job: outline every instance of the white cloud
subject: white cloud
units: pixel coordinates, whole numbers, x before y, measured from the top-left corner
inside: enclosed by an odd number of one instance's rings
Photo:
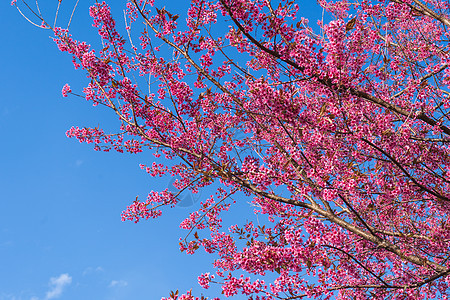
[[[17,299],[14,295],[10,294],[2,293],[0,295],[0,299],[3,300],[15,300]]]
[[[45,300],[57,298],[62,294],[64,288],[72,282],[72,277],[71,277],[66,273],[62,274],[58,277],[54,277],[50,278],[50,282],[49,283],[50,287],[49,291],[47,291]]]
[[[128,282],[124,280],[112,280],[110,284],[109,283],[109,287],[124,287],[128,285]]]
[[[28,297],[29,292],[25,290],[21,290],[18,295],[16,295],[9,293],[0,292],[0,300],[21,300],[26,299],[35,300],[39,300],[39,298],[34,296],[30,298]]]
[[[95,268],[93,267],[88,267],[83,271],[82,275],[84,276],[91,273],[98,272],[102,272],[105,270],[100,266],[99,266]]]

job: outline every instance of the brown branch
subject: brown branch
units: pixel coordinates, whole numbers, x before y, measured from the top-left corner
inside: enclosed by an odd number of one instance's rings
[[[335,91],[348,91],[351,95],[368,100],[368,101],[383,107],[406,117],[410,117],[411,112],[397,105],[385,101],[366,92],[347,86],[340,84],[334,84],[330,78],[317,75],[319,74],[312,74],[316,81],[326,86]],[[279,53],[266,47],[249,34],[233,15],[230,7],[226,5],[225,0],[219,0],[227,11],[230,17],[241,32],[254,44],[261,50],[284,62],[298,70],[303,72],[305,68],[290,60],[285,58]],[[447,126],[441,125],[423,112],[419,112],[415,114],[416,118],[432,126],[438,126],[445,134],[450,135],[450,130]]]
[[[371,142],[364,138],[361,140],[363,141],[371,146],[390,159],[406,176],[408,178],[418,187],[441,200],[450,201],[450,199],[449,198],[435,192],[435,191],[431,190],[417,181],[414,177],[410,175],[408,171],[395,159],[388,153],[382,149]]]
[[[365,270],[384,284],[384,286],[389,287],[391,287],[392,286],[387,283],[379,276],[365,266],[354,257],[354,256],[347,252],[339,248],[329,245],[321,245],[321,246],[334,249],[339,251],[350,257],[353,260],[360,266]]]

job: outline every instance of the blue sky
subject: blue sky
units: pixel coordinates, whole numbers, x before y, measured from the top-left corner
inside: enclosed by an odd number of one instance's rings
[[[142,200],[151,189],[165,189],[170,179],[153,180],[139,168],[139,163],[151,163],[153,157],[148,153],[137,155],[95,152],[91,146],[66,137],[65,132],[72,126],[91,126],[114,124],[115,118],[109,111],[93,107],[82,99],[74,97],[62,98],[61,93],[62,86],[68,82],[75,92],[80,91],[86,82],[84,71],[74,70],[69,56],[59,52],[49,37],[50,32],[32,26],[5,0],[0,3],[0,35],[2,39],[0,50],[0,146],[0,300],[95,299],[106,300],[139,299],[158,299],[169,294],[170,290],[186,291],[192,288],[197,295],[201,293],[196,277],[204,272],[213,271],[211,264],[214,257],[201,254],[189,256],[179,251],[177,239],[185,234],[177,226],[194,207],[178,207],[167,212],[159,219],[138,224],[121,221],[120,213],[139,195]],[[81,1],[71,25],[77,38],[97,41],[87,8],[94,1]],[[41,8],[47,17],[52,17],[58,1],[42,1]],[[173,11],[183,16],[187,1],[172,1]],[[61,19],[66,23],[71,0],[63,1]],[[121,7],[112,12],[122,18]]]

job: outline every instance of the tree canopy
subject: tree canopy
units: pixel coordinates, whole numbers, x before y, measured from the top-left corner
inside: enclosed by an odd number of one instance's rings
[[[123,212],[122,219],[136,222],[160,216],[178,203],[183,191],[197,192],[214,187],[213,195],[202,194],[201,201],[180,225],[189,234],[180,241],[180,249],[190,254],[201,251],[213,254],[215,274],[205,273],[198,277],[199,284],[206,289],[212,284],[219,284],[225,297],[242,293],[249,299],[300,299],[304,298],[371,299],[447,299],[450,281],[450,221],[450,136],[449,49],[450,3],[441,0],[343,1],[317,0],[325,17],[311,23],[302,12],[302,2],[293,0],[193,0],[187,13],[166,10],[161,3],[150,0],[130,0],[126,2],[124,28],[118,28],[106,2],[96,2],[89,10],[103,45],[97,50],[72,36],[69,27],[57,27],[30,6],[36,25],[52,30],[58,48],[72,56],[75,67],[85,70],[90,82],[81,93],[95,105],[108,108],[118,116],[117,132],[106,132],[100,128],[72,127],[66,134],[83,142],[92,143],[97,151],[146,152],[165,159],[142,167],[151,176],[175,176],[176,193],[170,189],[151,191],[146,199],[136,199]],[[233,226],[223,226],[222,214],[238,203],[250,199],[261,222],[232,219]],[[188,292],[180,296],[178,290],[165,299],[200,299]],[[72,94],[70,85],[63,86],[63,96]]]

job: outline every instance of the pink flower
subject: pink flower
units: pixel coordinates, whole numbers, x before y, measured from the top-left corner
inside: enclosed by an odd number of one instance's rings
[[[65,84],[62,90],[62,93],[63,97],[67,97],[69,92],[70,93],[72,92],[70,86],[67,84]]]
[[[209,284],[214,277],[214,275],[210,275],[210,273],[205,273],[199,276],[198,277],[198,282],[204,289],[208,289],[209,288]]]
[[[15,5],[17,0],[12,0],[11,2],[11,6]]]

